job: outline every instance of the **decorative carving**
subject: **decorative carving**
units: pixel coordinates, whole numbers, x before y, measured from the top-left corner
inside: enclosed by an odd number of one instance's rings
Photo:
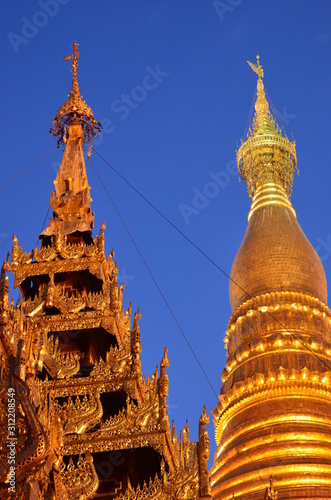
[[[122,409],[117,415],[109,417],[106,421],[101,424],[100,429],[102,431],[106,431],[104,430],[110,431],[114,434],[112,435],[118,434],[122,434],[124,430],[128,430],[129,426],[128,426],[126,409]]]
[[[124,349],[119,349],[115,347],[111,347],[109,351],[107,352],[106,357],[106,362],[107,366],[111,368],[111,372],[114,374],[129,374],[130,370],[130,366],[132,362],[132,355]]]
[[[173,498],[163,492],[162,482],[156,474],[154,481],[150,478],[148,485],[144,482],[142,489],[139,484],[136,489],[129,487],[125,493],[115,497],[114,500],[145,500],[162,499],[167,500]]]
[[[106,364],[100,357],[100,361],[95,363],[90,375],[91,379],[106,379],[112,376],[120,375],[121,376],[129,374],[130,370],[131,360],[131,354],[127,353],[123,350],[119,350],[111,347],[109,351],[106,355]]]
[[[0,452],[0,482],[4,482],[10,475],[10,458],[11,449],[15,460],[15,471],[16,483],[24,480],[29,474],[31,470],[40,468],[45,457],[48,446],[46,434],[40,423],[35,410],[30,400],[30,392],[28,387],[24,381],[19,377],[20,366],[22,361],[19,356],[18,360],[12,359],[10,372],[6,383],[2,385],[1,395],[2,399],[2,409],[8,405],[8,394],[10,394],[15,406],[15,409],[10,416],[7,416],[7,423],[6,427],[9,426],[8,432],[12,433],[1,442],[5,443],[11,435],[13,437],[6,443],[10,445]],[[5,414],[1,413],[1,422]],[[19,352],[21,352],[21,346],[19,346]]]
[[[188,421],[187,419],[185,427],[182,429],[181,434],[180,451],[181,465],[183,469],[187,469],[190,468],[191,464],[192,455],[191,454],[191,444],[188,436],[189,434],[189,430]]]
[[[106,225],[105,222],[103,222],[100,228],[99,237],[98,235],[97,243],[98,253],[103,256],[105,255],[105,243],[104,230],[106,229]]]
[[[79,353],[71,352],[66,353],[62,352],[59,348],[59,341],[58,337],[55,338],[53,334],[46,340],[45,345],[46,346],[45,353],[44,364],[46,368],[52,377],[57,378],[66,378],[71,377],[77,373],[80,368]]]
[[[46,301],[47,293],[47,285],[45,284],[40,284],[38,288],[38,292],[34,297],[33,299],[29,298],[23,302],[22,307],[24,314],[30,317],[32,317],[41,312],[42,312],[44,305]]]
[[[55,289],[54,280],[54,275],[52,272],[50,275],[50,280],[48,286],[46,301],[46,307],[48,308],[52,308],[54,304],[54,287]]]
[[[210,450],[209,438],[208,433],[205,428],[205,425],[209,423],[210,420],[207,414],[206,406],[204,406],[199,422],[199,439],[198,446],[199,468],[199,488],[201,497],[211,497],[211,489],[209,480],[208,463],[209,458]]]
[[[86,393],[82,399],[77,395],[74,401],[70,395],[67,402],[61,405],[56,401],[54,405],[54,409],[57,413],[63,411],[66,418],[66,423],[64,429],[65,433],[69,434],[73,433],[80,434],[87,431],[95,426],[100,420],[103,414],[103,409],[100,400],[99,394],[92,394],[88,395]]]
[[[88,499],[93,497],[98,488],[99,484],[98,476],[93,465],[93,458],[90,453],[86,453],[84,459],[80,454],[78,458],[77,465],[75,466],[71,456],[68,465],[66,466],[62,464],[60,475],[55,476],[55,481],[56,489],[59,490],[64,487],[68,494],[68,498],[73,500]]]
[[[18,246],[18,242],[17,238],[14,233],[12,239],[13,244],[12,251],[12,263],[13,271],[17,266],[19,264],[24,265],[28,265],[32,263],[33,253],[31,252],[23,252],[22,245]]]
[[[86,307],[88,300],[86,294],[82,294],[78,293],[76,289],[72,289],[72,287],[67,287],[64,285],[56,285],[54,292],[54,306],[61,311],[62,314],[71,313],[77,313]]]
[[[109,303],[109,295],[106,294],[102,291],[98,292],[89,292],[88,297],[88,304],[90,308],[97,310],[104,311]]]
[[[149,427],[155,428],[158,424],[159,419],[158,418],[159,411],[158,406],[156,395],[149,393],[144,404],[140,407],[131,403],[129,397],[127,399],[127,418],[130,423],[137,428],[141,428],[145,429]]]

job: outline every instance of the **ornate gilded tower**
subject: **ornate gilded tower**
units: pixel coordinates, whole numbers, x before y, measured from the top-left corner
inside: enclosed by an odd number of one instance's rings
[[[218,404],[213,413],[216,432],[217,449],[211,474],[212,496],[215,500],[235,499],[242,500],[273,498],[302,500],[331,498],[331,313],[327,305],[327,285],[322,263],[300,227],[290,200],[296,163],[295,143],[289,141],[279,128],[271,114],[264,90],[262,68],[257,57],[257,65],[249,64],[258,76],[255,115],[247,137],[237,152],[238,169],[247,186],[248,193],[252,200],[246,233],[233,263],[230,282],[230,299],[232,312],[225,338],[227,357],[225,368],[222,373],[222,386]]]
[[[119,286],[117,276],[118,271],[113,251],[108,257],[105,253],[104,223],[96,237],[92,237],[94,219],[83,151],[89,145],[100,129],[91,109],[81,98],[77,80],[78,46],[75,42],[72,55],[64,59],[72,61],[73,84],[67,102],[59,108],[51,132],[65,148],[61,164],[55,180],[50,202],[53,213],[46,229],[40,234],[40,244],[30,253],[24,252],[14,234],[11,264],[8,257],[2,268],[0,283],[0,433],[0,497],[36,500],[85,500],[93,498],[103,500],[165,499],[194,500],[211,498],[208,471],[209,442],[205,425],[208,421],[205,408],[199,422],[199,443],[190,442],[188,423],[178,437],[173,423],[171,430],[167,408],[169,361],[166,348],[160,366],[151,377],[143,378],[140,358],[141,348],[139,320],[141,316],[138,308],[131,323],[131,304],[126,311],[123,307],[123,285]],[[12,270],[22,297],[16,306],[9,300],[7,272]],[[12,417],[15,421],[10,430],[7,424]]]

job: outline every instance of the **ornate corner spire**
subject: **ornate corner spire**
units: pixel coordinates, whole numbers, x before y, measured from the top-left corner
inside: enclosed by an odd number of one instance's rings
[[[132,365],[132,371],[135,373],[140,374],[142,373],[141,368],[141,360],[140,355],[142,350],[140,336],[140,328],[138,322],[142,317],[140,313],[139,307],[137,307],[137,310],[134,316],[134,320],[131,335],[131,343]]]
[[[78,60],[79,56],[78,45],[76,41],[72,47],[73,54],[69,56],[64,56],[65,61],[72,61],[71,70],[73,77],[72,87],[67,101],[58,109],[56,116],[52,123],[50,131],[54,137],[57,137],[58,146],[62,143],[66,143],[67,137],[67,129],[69,124],[80,124],[83,129],[83,135],[84,143],[89,143],[101,132],[101,125],[94,117],[93,111],[84,101],[80,93],[77,77],[78,73]]]
[[[161,361],[160,366],[162,370],[162,368],[166,369],[165,368],[170,366],[170,362],[167,355],[168,351],[167,347],[165,347],[164,350],[164,355]]]
[[[239,173],[246,183],[249,196],[253,198],[259,186],[266,184],[270,181],[275,182],[285,191],[286,197],[289,201],[292,192],[293,178],[297,163],[296,156],[295,141],[291,142],[282,131],[271,114],[265,93],[263,81],[264,72],[257,55],[257,65],[247,61],[252,70],[258,75],[257,88],[257,95],[255,105],[255,114],[246,139],[237,152],[237,161]]]
[[[163,428],[167,429],[169,425],[169,421],[167,411],[168,406],[167,404],[167,400],[169,393],[169,379],[166,370],[170,365],[170,362],[167,355],[168,350],[165,346],[164,351],[164,355],[161,361],[160,366],[159,389],[158,387],[159,392],[160,410],[160,421]]]
[[[199,481],[200,497],[204,499],[211,498],[211,488],[209,479],[208,464],[209,457],[210,453],[210,449],[209,436],[207,430],[205,429],[205,425],[210,423],[210,419],[207,413],[207,409],[204,405],[203,411],[200,417],[199,422],[199,434],[198,449],[199,471]]]

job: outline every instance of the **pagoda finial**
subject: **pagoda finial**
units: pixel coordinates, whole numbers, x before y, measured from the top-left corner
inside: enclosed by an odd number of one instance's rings
[[[259,55],[256,56],[257,60],[257,64],[256,66],[252,63],[248,61],[247,62],[253,71],[258,75],[260,81],[262,79],[264,75],[262,66],[260,64],[260,59]]]
[[[289,199],[292,191],[293,177],[296,167],[296,157],[295,142],[289,141],[276,122],[270,111],[268,101],[265,93],[263,81],[264,73],[258,54],[257,56],[257,65],[247,61],[251,68],[258,76],[254,118],[246,138],[237,152],[237,157],[238,169],[240,174],[246,182],[248,192],[251,198],[253,198],[258,187],[270,181],[278,183],[284,191],[284,196]]]
[[[73,47],[72,45],[73,54],[69,56],[64,56],[63,59],[67,61],[68,61],[72,60],[72,64],[71,71],[73,74],[73,81],[77,81],[78,67],[78,59],[80,55],[80,54],[78,50],[78,44],[75,40]]]
[[[64,56],[64,60],[68,61],[72,61],[71,70],[73,77],[72,87],[67,101],[58,109],[56,116],[52,123],[50,131],[54,137],[57,137],[58,146],[62,143],[67,143],[68,134],[67,130],[69,124],[80,124],[83,129],[84,143],[86,144],[91,142],[101,131],[101,125],[94,117],[93,111],[84,101],[80,93],[77,77],[78,73],[78,59],[80,54],[78,50],[78,44],[76,41],[72,47],[72,54],[68,56]]]
[[[257,135],[258,134],[260,135],[268,133],[276,133],[276,126],[275,121],[270,113],[269,104],[266,98],[263,82],[264,73],[260,61],[259,55],[257,55],[257,66],[247,60],[247,62],[253,71],[258,75],[257,88],[257,96],[255,106],[255,115],[253,121],[253,133]]]
[[[67,235],[79,232],[91,234],[94,224],[94,215],[91,211],[91,203],[90,188],[88,183],[83,151],[84,144],[89,144],[100,131],[101,125],[94,117],[92,109],[82,100],[77,80],[79,51],[77,41],[72,47],[72,54],[63,58],[67,61],[72,61],[71,70],[73,76],[72,87],[68,99],[58,110],[50,131],[57,139],[58,146],[62,143],[66,145],[60,167],[54,181],[55,191],[51,193],[50,205],[53,210],[53,217],[49,221],[49,226],[41,233],[40,238],[55,235]],[[99,252],[103,253],[103,228],[99,236]]]

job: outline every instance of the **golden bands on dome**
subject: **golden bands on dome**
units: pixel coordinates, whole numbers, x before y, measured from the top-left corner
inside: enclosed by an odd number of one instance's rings
[[[293,214],[296,217],[295,211],[290,201],[286,195],[284,190],[278,185],[273,181],[269,181],[262,185],[260,182],[253,197],[250,211],[248,217],[248,221],[255,211],[262,207],[270,205],[279,205],[288,208]]]
[[[80,123],[83,128],[84,134],[84,142],[89,143],[100,133],[102,126],[94,117],[93,111],[85,102],[82,98],[79,88],[77,79],[78,69],[78,59],[79,57],[78,44],[75,42],[72,48],[74,52],[69,56],[65,56],[64,59],[68,61],[72,60],[72,65],[71,69],[73,76],[72,88],[68,96],[68,100],[58,109],[56,116],[52,123],[50,131],[54,137],[57,137],[58,146],[62,143],[66,143],[67,135],[67,128],[69,124],[76,123]]]

